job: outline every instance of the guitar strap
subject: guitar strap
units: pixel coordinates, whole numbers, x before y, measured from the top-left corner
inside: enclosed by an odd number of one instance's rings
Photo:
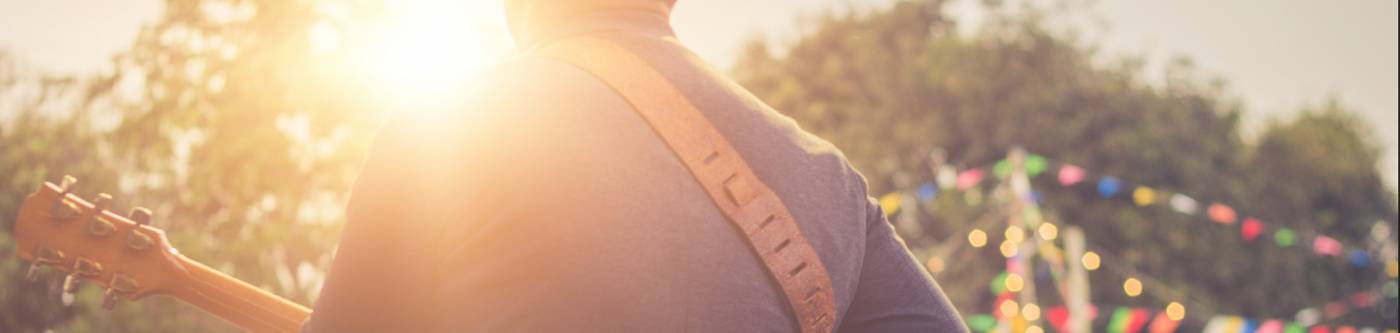
[[[717,207],[746,237],[751,248],[764,264],[770,276],[783,291],[803,333],[827,333],[832,331],[835,319],[834,297],[829,276],[817,253],[804,236],[789,211],[774,191],[761,181],[734,147],[676,87],[651,65],[633,53],[612,42],[597,37],[574,37],[540,50],[536,54],[570,63],[598,77],[624,97],[666,143],[704,189]]]

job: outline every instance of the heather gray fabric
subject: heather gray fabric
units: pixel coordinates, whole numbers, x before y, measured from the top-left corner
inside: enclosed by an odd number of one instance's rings
[[[781,294],[747,244],[649,126],[620,96],[590,74],[564,63],[528,56],[509,62],[481,80],[465,98],[437,112],[404,113],[379,136],[353,192],[344,237],[306,332],[796,332],[795,323]],[[675,41],[664,14],[613,9],[589,14],[539,44],[587,33],[610,38],[640,54],[674,82],[743,155],[761,179],[778,193],[822,258],[833,282],[840,332],[962,332],[967,331],[946,298],[897,237],[859,175],[834,146],[801,130],[796,124],[707,67]]]

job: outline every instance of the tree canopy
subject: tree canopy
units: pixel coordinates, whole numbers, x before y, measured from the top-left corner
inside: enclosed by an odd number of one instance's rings
[[[379,94],[360,78],[348,53],[313,51],[307,32],[318,23],[345,32],[342,50],[354,49],[357,33],[375,25],[380,3],[369,1],[167,0],[165,14],[142,30],[128,50],[113,56],[114,71],[83,77],[29,75],[0,51],[0,105],[14,111],[0,114],[0,173],[9,177],[0,192],[0,332],[85,331],[141,332],[236,331],[233,327],[177,301],[159,298],[120,306],[113,313],[99,310],[100,291],[88,287],[70,307],[58,302],[56,272],[32,283],[23,279],[27,264],[17,261],[11,231],[19,202],[41,184],[71,173],[80,179],[76,193],[88,198],[105,191],[116,195],[118,212],[140,205],[154,209],[155,221],[185,255],[305,305],[314,300],[343,222],[340,209],[372,135],[386,116]],[[1147,80],[1141,60],[1100,56],[1091,45],[1045,27],[1046,10],[993,10],[986,24],[965,36],[938,2],[903,2],[868,13],[833,14],[819,18],[814,30],[780,51],[756,41],[738,55],[734,75],[744,86],[812,132],[837,144],[870,181],[873,193],[885,193],[933,180],[929,156],[940,151],[949,163],[967,168],[999,161],[1014,147],[1142,184],[1196,195],[1198,199],[1227,203],[1274,224],[1337,236],[1347,243],[1365,244],[1377,220],[1396,230],[1395,190],[1385,187],[1376,168],[1379,153],[1375,139],[1340,101],[1305,107],[1298,117],[1271,123],[1255,138],[1241,134],[1243,109],[1220,80],[1206,78],[1183,59],[1168,68],[1162,81]],[[1093,247],[1173,288],[1181,294],[1124,297],[1116,272],[1094,271],[1093,300],[1110,304],[1157,306],[1174,296],[1220,313],[1279,318],[1375,285],[1380,271],[1263,242],[1242,242],[1234,230],[1206,228],[1186,217],[1037,182],[1047,217],[1084,228]],[[951,195],[920,203],[915,228],[899,228],[921,259],[937,245],[958,241],[988,208]],[[994,250],[965,252],[936,277],[963,314],[989,312],[993,296],[985,290],[1005,260]],[[1336,321],[1394,327],[1394,308],[1350,314]]]

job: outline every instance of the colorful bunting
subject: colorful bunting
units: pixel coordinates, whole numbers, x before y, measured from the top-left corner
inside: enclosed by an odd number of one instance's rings
[[[1283,333],[1284,327],[1284,323],[1280,320],[1266,320],[1259,325],[1258,329],[1255,330],[1255,333]]]
[[[1274,233],[1274,237],[1276,244],[1280,247],[1290,247],[1296,243],[1296,235],[1294,231],[1288,228],[1280,228]]]
[[[956,185],[959,190],[966,190],[980,183],[984,177],[984,172],[980,169],[969,169],[971,170],[966,170],[958,174],[956,181]]]
[[[1317,235],[1313,241],[1313,250],[1318,255],[1333,256],[1337,256],[1341,254],[1343,250],[1343,246],[1339,242],[1334,239],[1324,235]]]
[[[1147,206],[1155,203],[1155,192],[1153,189],[1143,186],[1139,186],[1134,190],[1133,195],[1134,202],[1139,206]]]
[[[879,198],[878,202],[884,213],[888,216],[900,209],[904,197],[899,192],[893,192],[885,195]]]
[[[1307,331],[1310,333],[1331,333],[1331,331],[1329,327],[1325,326],[1313,326]]]
[[[1049,164],[1046,158],[1040,155],[1030,154],[1024,161],[1024,166],[1025,171],[1029,177],[1035,177],[1047,170]]]
[[[997,324],[996,319],[990,315],[982,314],[968,316],[966,323],[969,329],[979,332],[984,332],[992,330]]]
[[[1236,223],[1237,215],[1234,209],[1226,205],[1219,203],[1212,203],[1207,210],[1208,217],[1213,221],[1224,224],[1231,224]]]
[[[917,195],[920,200],[931,200],[935,198],[938,192],[938,188],[935,184],[931,183],[925,183],[918,188]]]
[[[1172,209],[1183,214],[1195,214],[1199,210],[1197,201],[1192,198],[1182,194],[1178,193],[1172,196],[1169,203]]]
[[[955,188],[957,179],[957,169],[949,165],[943,165],[938,168],[936,180],[940,188],[947,189],[951,189]]]
[[[1085,179],[1085,173],[1083,169],[1074,165],[1064,164],[1060,166],[1058,173],[1058,180],[1061,185],[1068,186],[1073,185],[1082,181]]]
[[[1264,225],[1257,219],[1250,217],[1249,218],[1245,218],[1241,224],[1241,236],[1244,240],[1252,242],[1263,232]]]
[[[1180,320],[1172,320],[1165,311],[1157,314],[1148,326],[1148,333],[1170,333],[1175,332],[1180,325]]]
[[[1234,316],[1216,316],[1210,319],[1202,331],[1204,333],[1232,333],[1239,332],[1239,328],[1243,327],[1243,318]]]
[[[1352,250],[1348,256],[1348,259],[1352,266],[1360,268],[1368,266],[1371,262],[1370,256],[1365,250],[1358,249]]]
[[[1106,198],[1111,197],[1120,191],[1121,182],[1118,178],[1110,176],[1105,176],[1100,179],[1097,186],[1100,196]]]

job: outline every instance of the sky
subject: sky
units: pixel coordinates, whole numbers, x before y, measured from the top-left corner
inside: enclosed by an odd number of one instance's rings
[[[1302,106],[1319,104],[1334,96],[1372,125],[1384,149],[1382,169],[1389,187],[1396,187],[1397,153],[1397,115],[1400,111],[1397,44],[1397,0],[1241,0],[1101,1],[1088,3],[1084,15],[1067,18],[1065,24],[1084,32],[1087,39],[1102,46],[1104,57],[1137,56],[1146,59],[1149,78],[1175,56],[1189,57],[1206,74],[1226,78],[1232,92],[1244,102],[1247,113],[1247,134],[1272,121],[1289,119]],[[18,56],[23,64],[51,73],[66,74],[96,73],[110,68],[109,57],[132,43],[141,25],[158,18],[162,9],[160,0],[0,0],[0,47]],[[707,60],[726,69],[745,41],[759,35],[778,46],[795,40],[806,27],[803,19],[834,9],[855,8],[859,10],[888,6],[893,0],[681,0],[672,16],[679,38]],[[488,0],[459,0],[470,5],[453,7],[485,20],[499,20],[498,3]],[[960,0],[949,7],[952,14],[969,22],[977,19],[976,1]]]

